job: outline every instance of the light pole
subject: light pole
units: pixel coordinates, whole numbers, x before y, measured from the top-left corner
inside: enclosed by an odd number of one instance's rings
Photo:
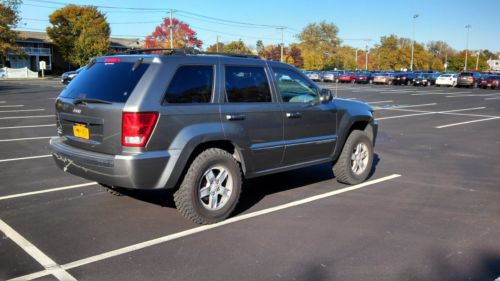
[[[359,69],[358,68],[358,48],[356,48],[355,53],[355,66],[356,64],[355,70]]]
[[[478,52],[477,50],[476,57],[476,65],[475,69],[477,72],[478,68],[479,58],[481,50],[479,50]]]
[[[467,69],[467,64],[468,52],[469,36],[469,31],[471,27],[471,24],[470,26],[469,24],[464,27],[467,29],[466,36],[466,45],[465,56],[464,71],[468,70]]]
[[[413,26],[412,40],[411,53],[411,57],[410,70],[413,71],[414,53],[415,34],[415,21],[419,16],[420,15],[416,14],[414,15],[413,16]]]
[[[368,47],[369,46],[365,45],[365,70],[368,70]]]

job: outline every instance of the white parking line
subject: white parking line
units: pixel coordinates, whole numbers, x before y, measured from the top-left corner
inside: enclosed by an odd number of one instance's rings
[[[486,98],[483,100],[493,100],[500,99],[500,97],[497,97],[493,98]]]
[[[31,128],[46,127],[55,126],[55,124],[45,124],[41,125],[37,125],[21,126],[4,127],[0,127],[0,130],[9,129],[18,129]]]
[[[438,104],[436,103],[428,103],[430,104],[426,104],[410,105],[404,105],[400,106],[396,105],[388,107],[374,107],[374,109],[379,110],[391,109],[406,108],[418,107],[427,106],[433,106]]]
[[[96,183],[98,182],[89,182],[91,183],[86,183],[67,186],[55,188],[46,189],[37,191],[28,192],[16,194],[8,195],[0,197],[0,201],[2,200],[6,200],[16,198],[29,196],[41,194],[46,193],[54,192],[72,189],[89,186],[98,184]]]
[[[497,95],[499,94],[469,94],[465,95],[465,94],[463,95],[456,95],[446,96],[446,98],[453,98],[470,97],[487,97]]]
[[[25,138],[9,139],[0,139],[0,142],[6,142],[19,141],[30,140],[47,139],[54,137],[52,136],[48,136],[44,137],[35,137]]]
[[[420,113],[392,116],[386,117],[376,118],[376,120],[381,120],[392,119],[409,117],[426,115],[439,114],[461,115],[465,115],[466,114],[462,114],[452,113],[455,112],[466,111],[483,109],[486,107],[478,107],[476,108],[472,108],[460,109],[444,111],[424,111],[410,110],[394,108],[387,108],[388,110],[409,111],[414,112],[418,112]]]
[[[394,101],[392,100],[385,100],[383,101],[375,101],[365,102],[369,104],[385,103],[390,103]]]
[[[20,107],[24,107],[24,105],[3,105],[1,106],[0,107],[1,108],[5,108]]]
[[[31,109],[27,110],[12,110],[0,111],[0,113],[8,113],[23,112],[28,112],[41,111],[45,111],[45,109]]]
[[[51,274],[55,276],[58,280],[77,280],[52,259],[46,255],[12,228],[0,219],[0,230],[12,241],[24,250],[28,254],[33,258],[41,265],[45,268],[47,275]]]
[[[472,123],[487,121],[496,119],[500,119],[500,117],[492,117],[483,119],[469,121],[463,122],[455,123],[444,125],[434,127],[436,128],[444,128],[461,125]]]
[[[43,158],[51,157],[53,155],[41,155],[37,156],[34,156],[18,158],[2,159],[0,159],[0,162],[8,162],[24,160],[34,159]]]
[[[325,193],[284,204],[254,212],[230,218],[224,221],[214,224],[201,226],[190,229],[132,245],[121,248],[93,256],[68,263],[60,266],[65,270],[67,270],[121,255],[136,251],[149,247],[157,245],[212,229],[256,217],[301,205],[347,192],[359,189],[372,185],[400,177],[402,175],[396,174],[395,174],[373,180],[368,181],[360,184]],[[42,277],[51,274],[48,270],[44,270],[16,278],[10,280],[30,280]]]
[[[437,92],[430,92],[422,93],[424,92],[419,93],[417,92],[414,94],[411,95],[416,96],[433,95],[457,95],[473,93],[469,91],[465,91],[463,92],[447,92],[443,93]]]
[[[34,116],[16,116],[4,117],[0,117],[0,120],[13,119],[18,119],[35,118],[44,118],[55,117],[55,115],[36,115]]]

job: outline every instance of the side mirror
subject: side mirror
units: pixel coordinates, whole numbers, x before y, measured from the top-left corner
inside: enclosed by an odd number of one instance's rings
[[[333,98],[333,94],[331,90],[329,89],[321,89],[319,96],[319,99],[320,103],[325,103],[330,102]]]

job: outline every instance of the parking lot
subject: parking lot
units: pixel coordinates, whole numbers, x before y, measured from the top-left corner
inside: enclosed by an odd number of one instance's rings
[[[500,274],[500,91],[478,89],[340,84],[327,83],[320,86],[330,88],[339,97],[367,102],[375,108],[379,126],[374,170],[367,182],[352,187],[337,183],[329,165],[321,165],[246,181],[236,214],[228,220],[215,225],[199,226],[187,221],[176,211],[169,191],[134,191],[119,197],[111,195],[98,185],[65,173],[56,167],[51,157],[48,142],[56,133],[54,118],[54,100],[63,87],[57,80],[32,80],[28,81],[0,81],[0,233],[0,280],[296,280],[495,280]]]

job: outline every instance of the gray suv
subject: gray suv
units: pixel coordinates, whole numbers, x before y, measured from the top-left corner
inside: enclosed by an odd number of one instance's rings
[[[152,54],[145,50],[133,54],[104,56],[92,60],[61,93],[55,102],[58,136],[50,140],[54,161],[64,171],[99,183],[108,188],[146,189],[175,188],[174,200],[180,213],[196,223],[207,224],[218,222],[228,217],[235,208],[241,192],[243,179],[251,178],[323,163],[331,163],[337,181],[348,184],[358,184],[368,177],[372,166],[374,145],[377,132],[377,124],[374,120],[372,107],[360,102],[334,98],[329,90],[320,88],[297,69],[287,64],[238,55],[191,52],[164,49],[161,54]]]

